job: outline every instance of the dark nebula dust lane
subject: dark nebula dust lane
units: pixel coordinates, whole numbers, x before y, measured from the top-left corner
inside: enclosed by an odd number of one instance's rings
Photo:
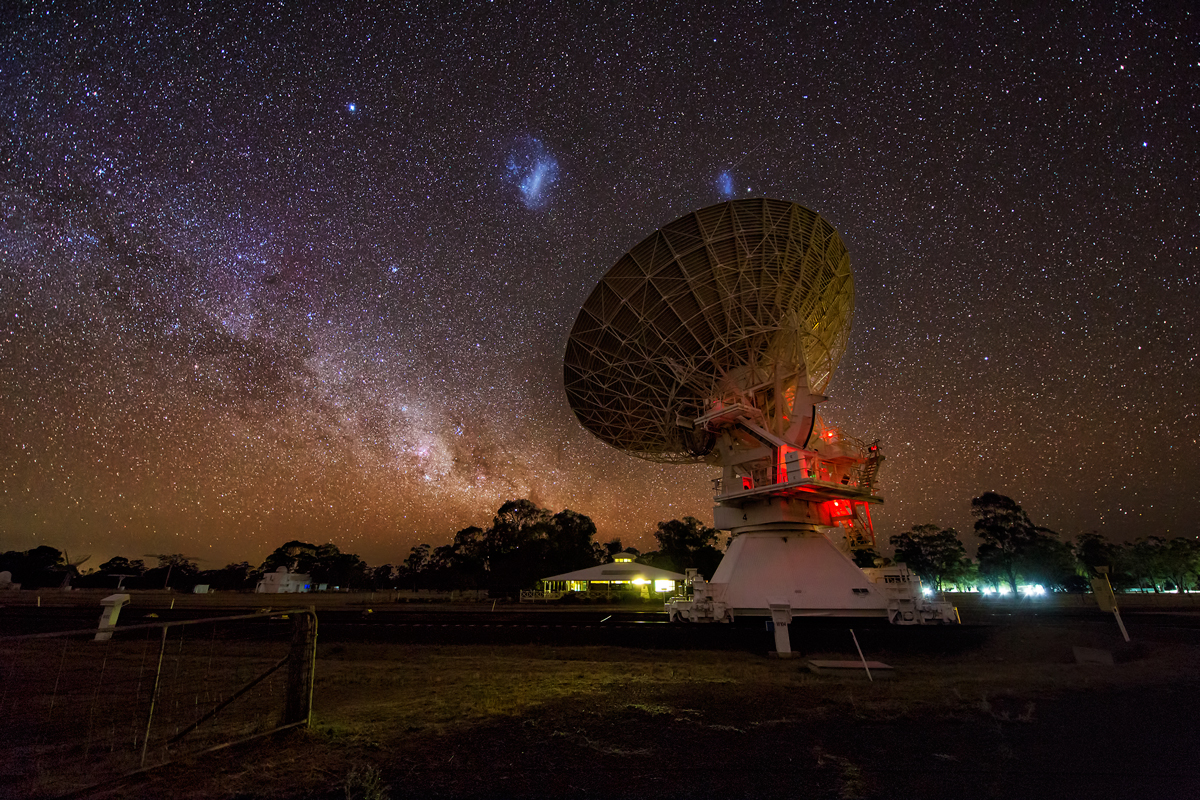
[[[0,551],[47,545],[104,556],[176,551],[220,562],[259,559],[288,538],[333,542],[375,563],[400,560],[418,542],[442,543],[516,496],[591,515],[603,536],[645,546],[657,520],[710,513],[709,469],[648,464],[601,445],[577,424],[562,394],[561,353],[579,307],[606,268],[650,231],[694,209],[733,197],[776,196],[819,211],[850,247],[858,296],[849,350],[831,384],[824,415],[856,435],[881,439],[887,455],[876,522],[882,538],[923,521],[969,528],[969,499],[989,489],[1016,497],[1036,521],[1069,536],[1095,529],[1113,538],[1193,535],[1200,482],[1200,241],[1199,22],[1186,7],[1009,8],[963,13],[929,5],[849,11],[742,3],[700,10],[614,11],[599,4],[321,11],[266,4],[133,5],[33,3],[0,14]]]

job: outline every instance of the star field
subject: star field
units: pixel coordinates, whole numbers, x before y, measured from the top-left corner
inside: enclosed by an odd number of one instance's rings
[[[1015,497],[1037,522],[1069,536],[1095,529],[1113,538],[1194,535],[1200,490],[1200,147],[1200,23],[1185,7],[1020,8],[965,15],[942,7],[862,3],[853,12],[753,3],[632,13],[591,4],[313,12],[283,4],[156,9],[35,3],[4,14],[0,68],[0,550],[49,545],[100,555],[181,552],[214,561],[259,560],[287,538],[334,542],[374,563],[397,562],[418,542],[441,544],[515,496],[591,515],[603,537],[649,548],[655,522],[688,514],[710,519],[709,468],[650,465],[604,446],[578,426],[562,392],[562,349],[578,309],[604,271],[649,232],[687,212],[731,197],[768,196],[798,202],[826,216],[849,246],[856,279],[856,322],[822,414],[862,438],[880,438],[886,453],[875,520],[881,538],[925,521],[969,529],[969,499],[990,489]]]

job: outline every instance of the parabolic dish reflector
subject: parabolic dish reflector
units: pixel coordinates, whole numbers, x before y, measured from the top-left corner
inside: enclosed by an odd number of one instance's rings
[[[659,462],[692,462],[704,459],[689,423],[721,400],[732,401],[786,375],[791,392],[823,393],[845,349],[853,311],[853,284],[848,251],[835,229],[818,214],[795,203],[762,198],[732,201],[695,211],[654,232],[617,261],[586,300],[569,336],[564,362],[566,396],[581,423],[598,438],[633,455]]]

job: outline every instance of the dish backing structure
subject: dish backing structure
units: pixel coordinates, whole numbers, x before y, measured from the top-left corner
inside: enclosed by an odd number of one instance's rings
[[[924,600],[918,579],[902,565],[861,569],[852,557],[875,546],[869,506],[883,501],[873,491],[883,456],[877,443],[866,444],[824,424],[815,411],[846,347],[853,315],[854,287],[848,251],[836,230],[814,211],[787,201],[759,198],[730,201],[691,212],[651,234],[613,264],[586,300],[570,333],[563,364],[568,401],[582,425],[603,441],[642,459],[673,463],[707,463],[722,468],[715,481],[714,525],[735,535],[711,582],[691,574],[691,594],[666,603],[672,621],[730,621],[739,616],[771,616],[783,631],[793,616],[885,616],[896,624],[946,623],[958,618],[949,604]]]

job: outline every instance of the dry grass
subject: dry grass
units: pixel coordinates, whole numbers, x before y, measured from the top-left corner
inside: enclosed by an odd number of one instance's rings
[[[818,732],[801,757],[827,797],[880,797],[875,757],[853,745],[859,729],[907,731],[942,728],[941,748],[925,754],[933,768],[963,771],[971,758],[986,766],[995,752],[954,751],[957,730],[990,731],[1000,752],[1010,752],[1004,730],[1042,735],[1043,709],[1072,693],[1095,693],[1099,698],[1181,684],[1195,686],[1200,648],[1186,645],[1146,645],[1112,668],[1074,664],[1061,629],[1000,629],[985,646],[953,658],[908,655],[883,658],[896,667],[896,680],[871,683],[858,677],[834,678],[807,673],[802,660],[779,660],[739,652],[630,650],[610,647],[327,645],[320,647],[313,730],[287,737],[285,746],[263,744],[222,760],[169,767],[121,790],[123,796],[230,797],[258,798],[460,796],[492,770],[514,776],[507,797],[538,794],[516,786],[522,768],[536,773],[545,759],[558,777],[582,770],[576,785],[587,786],[596,763],[636,767],[629,780],[653,778],[658,769],[672,769],[673,749],[681,739],[712,747],[736,760],[757,758],[776,737],[791,740],[805,732]],[[517,766],[529,748],[537,749],[534,768]],[[1038,747],[1051,751],[1058,744],[1051,739]],[[812,657],[848,658],[845,652]]]
[[[769,681],[773,666],[755,656],[732,653],[650,654],[616,648],[566,648],[556,651],[534,646],[488,647],[439,647],[392,645],[335,645],[319,653],[316,712],[318,729],[336,736],[374,740],[396,733],[441,732],[491,719],[523,715],[542,705],[566,699],[581,699],[604,703],[619,694],[649,687]]]
[[[1174,646],[1149,649],[1136,660],[1111,667],[1083,666],[1067,660],[1069,649],[1043,646],[1055,633],[1031,639],[1029,631],[1000,632],[987,646],[960,659],[916,657],[889,660],[898,672],[896,680],[870,683],[859,677],[836,678],[812,675],[804,669],[804,660],[775,660],[748,653],[703,651],[647,651],[605,647],[547,648],[535,646],[477,647],[441,647],[398,645],[334,645],[320,652],[316,704],[317,730],[335,738],[379,743],[400,734],[443,733],[500,718],[530,715],[542,706],[565,701],[584,704],[594,710],[640,709],[650,714],[679,714],[683,711],[654,698],[707,687],[725,686],[752,695],[787,693],[807,715],[846,714],[859,719],[892,720],[914,715],[964,719],[978,714],[1021,721],[1040,698],[1074,690],[1152,685],[1173,680],[1200,667],[1200,649]],[[813,654],[814,658],[847,658],[845,653]],[[651,699],[630,704],[629,697]]]

